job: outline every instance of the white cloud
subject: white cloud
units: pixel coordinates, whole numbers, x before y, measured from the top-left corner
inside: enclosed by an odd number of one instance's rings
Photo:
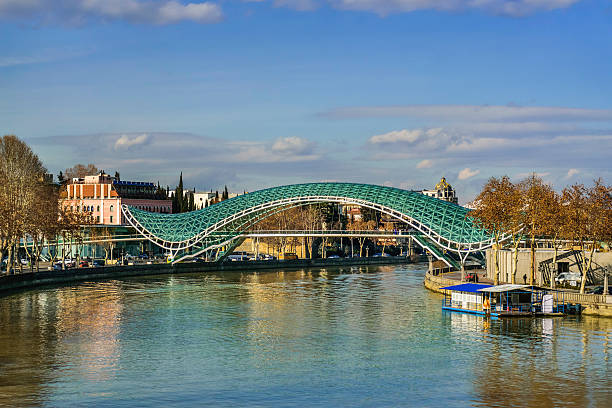
[[[417,164],[416,168],[419,169],[423,169],[430,168],[434,165],[433,164],[432,160],[426,159],[424,159]]]
[[[275,152],[285,154],[303,154],[310,153],[316,145],[312,141],[302,138],[294,136],[295,137],[290,137],[280,138],[276,139],[271,148]]]
[[[565,178],[568,179],[569,179],[574,176],[580,173],[580,170],[574,168],[570,168],[572,169],[569,169]]]
[[[83,24],[89,21],[103,22],[108,21],[126,21],[134,23],[157,24],[162,25],[188,21],[199,23],[214,23],[220,21],[223,16],[222,10],[217,4],[210,2],[194,2],[185,4],[175,0],[64,0],[60,2],[37,0],[0,0],[0,18],[10,18],[40,21],[44,23]]]
[[[458,177],[459,180],[465,180],[473,177],[480,173],[480,170],[472,170],[469,168],[464,168],[459,172]]]
[[[438,128],[432,129],[414,129],[410,130],[406,129],[393,131],[383,134],[372,136],[368,141],[373,144],[396,143],[400,142],[413,143],[421,139],[430,138],[434,137],[440,134],[442,129]]]
[[[419,10],[433,10],[451,12],[469,10],[481,10],[492,14],[519,17],[529,15],[541,11],[546,11],[567,8],[581,0],[331,0],[331,3],[337,8],[349,10],[368,11],[376,13],[380,15],[386,15],[394,13],[411,12]]]
[[[340,108],[322,113],[319,115],[333,119],[370,118],[389,117],[402,117],[420,119],[431,119],[439,121],[470,122],[468,123],[509,122],[517,121],[526,122],[539,122],[551,120],[564,121],[612,121],[612,109],[589,109],[561,107],[531,106],[475,105],[406,105],[402,106],[373,106]]]
[[[123,134],[115,141],[114,145],[114,149],[117,150],[124,149],[128,149],[134,146],[141,145],[147,142],[148,138],[147,134],[136,135],[132,137],[127,134]]]

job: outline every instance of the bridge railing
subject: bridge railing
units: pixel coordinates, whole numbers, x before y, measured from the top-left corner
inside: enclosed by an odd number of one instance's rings
[[[415,235],[415,231],[403,230],[391,230],[393,231],[385,230],[254,230],[243,232],[243,235],[254,236],[259,236],[270,235],[274,236],[283,235],[304,235],[339,236],[373,236],[396,237],[409,237]],[[230,231],[219,231],[220,234],[227,233],[229,235]]]

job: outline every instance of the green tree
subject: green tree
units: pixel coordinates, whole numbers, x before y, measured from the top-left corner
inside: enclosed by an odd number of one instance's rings
[[[181,213],[185,211],[183,187],[183,177],[181,172],[180,174],[179,183],[175,189],[175,190],[172,202],[173,213]]]

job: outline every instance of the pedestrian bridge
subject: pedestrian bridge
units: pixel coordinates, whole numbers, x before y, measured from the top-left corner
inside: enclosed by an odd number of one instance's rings
[[[235,197],[196,211],[177,214],[166,214],[152,213],[123,205],[122,210],[127,221],[143,236],[163,248],[177,255],[175,259],[180,259],[182,253],[188,252],[192,255],[227,245],[242,236],[258,222],[267,217],[290,208],[319,203],[335,203],[345,205],[356,205],[373,209],[406,223],[425,237],[429,245],[442,252],[450,251],[458,254],[462,260],[471,252],[482,250],[492,245],[492,238],[489,233],[476,225],[467,216],[469,210],[461,206],[424,195],[418,192],[383,186],[351,183],[308,183],[269,188]]]

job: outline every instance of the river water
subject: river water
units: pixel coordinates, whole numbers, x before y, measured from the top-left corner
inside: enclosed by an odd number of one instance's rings
[[[77,284],[68,287],[43,289],[14,294],[0,299],[0,405],[11,406],[247,406],[299,407],[312,406],[439,406],[534,406],[612,407],[611,349],[612,319],[576,318],[487,320],[480,317],[440,311],[441,296],[423,289],[423,264],[236,273],[172,275]]]

